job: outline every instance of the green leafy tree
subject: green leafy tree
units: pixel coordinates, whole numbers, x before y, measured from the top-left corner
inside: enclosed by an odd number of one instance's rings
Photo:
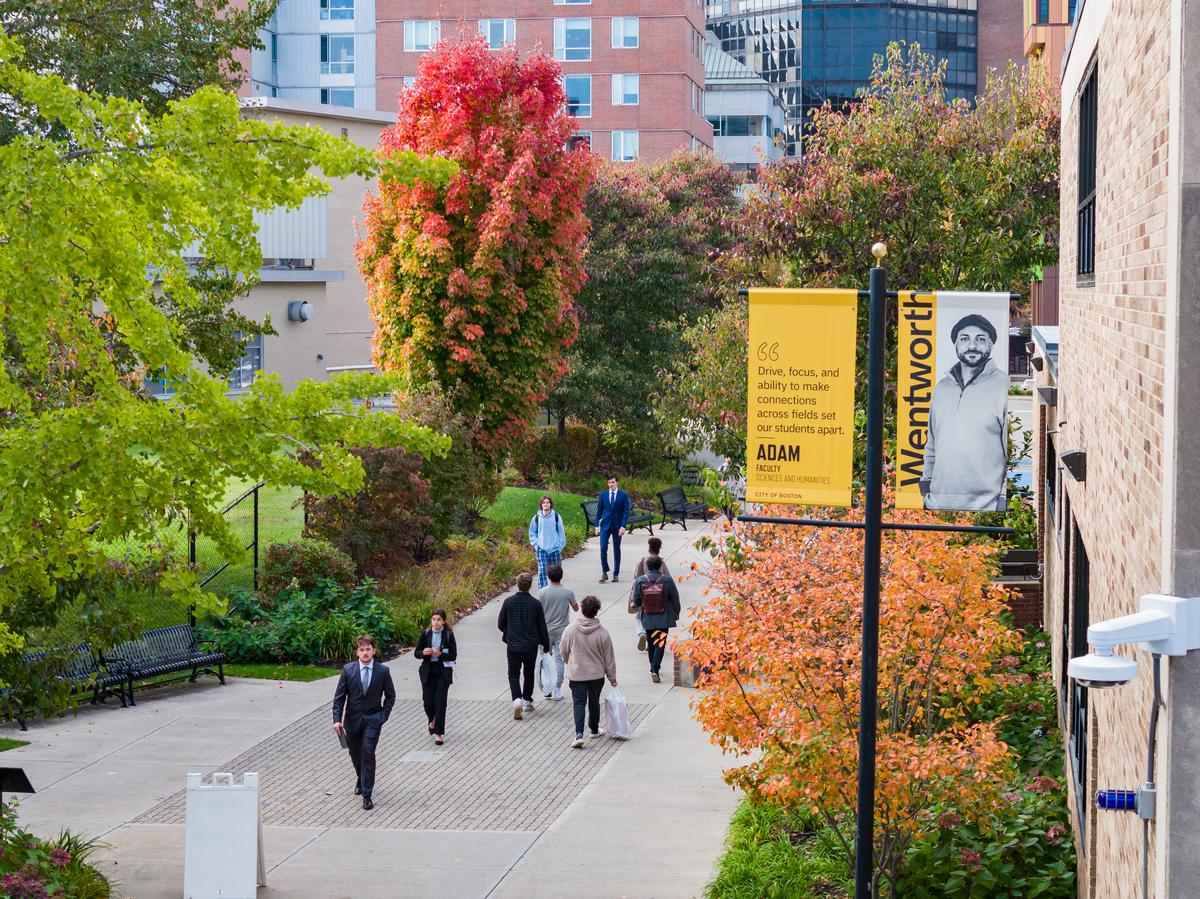
[[[606,164],[599,167],[587,197],[587,212],[592,228],[585,258],[586,282],[577,299],[580,333],[568,356],[568,371],[546,402],[563,423],[568,416],[598,426],[613,422],[643,431],[652,421],[651,396],[655,389],[654,370],[668,366],[687,351],[679,336],[683,328],[718,306],[732,275],[729,259],[739,240],[740,177],[709,154],[678,153],[653,165]]]
[[[469,421],[484,458],[496,463],[513,446],[564,368],[564,354],[577,333],[573,300],[583,281],[582,255],[587,223],[582,208],[592,165],[587,151],[564,149],[573,127],[566,113],[560,66],[541,52],[520,57],[515,48],[493,53],[482,39],[442,44],[421,59],[419,80],[400,94],[397,125],[380,138],[384,156],[415,151],[448,157],[461,167],[451,183],[436,188],[381,178],[378,196],[367,197],[365,238],[358,251],[376,324],[375,359],[381,369],[408,372],[415,386],[439,385],[455,411]]]
[[[323,176],[377,175],[381,164],[372,153],[317,129],[242,118],[235,96],[207,87],[155,117],[137,102],[89,94],[21,66],[19,47],[0,36],[0,90],[14,116],[40,116],[55,125],[51,133],[24,131],[0,149],[0,330],[5,336],[0,383],[0,616],[18,607],[39,609],[43,624],[92,585],[111,579],[111,545],[119,540],[169,564],[169,549],[160,538],[164,523],[183,519],[230,555],[243,551],[218,511],[229,478],[258,479],[321,493],[358,489],[364,473],[347,446],[399,445],[424,454],[445,451],[446,439],[395,416],[374,411],[362,400],[401,388],[402,378],[358,374],[284,390],[276,377],[264,376],[240,400],[226,396],[226,385],[197,362],[178,317],[165,312],[157,296],[166,292],[184,317],[208,302],[181,254],[195,245],[212,264],[236,277],[252,277],[262,263],[252,212],[296,205],[329,189]],[[389,180],[446,183],[453,165],[395,152],[382,164]],[[206,603],[186,566],[162,564],[159,586],[185,599]],[[171,402],[148,401],[140,388],[148,373],[160,373],[174,384]],[[320,463],[309,467],[297,457],[305,449]],[[13,630],[0,623],[0,644]]]
[[[245,74],[239,56],[262,45],[257,34],[271,17],[278,0],[4,0],[0,0],[0,21],[6,34],[25,47],[25,64],[34,71],[57,74],[81,91],[140,101],[151,115],[165,114],[171,101],[185,98],[207,84],[232,90]]]
[[[764,166],[747,212],[750,224],[748,263],[759,286],[864,287],[873,242],[886,241],[889,286],[904,289],[1023,291],[1033,270],[1057,259],[1059,106],[1056,86],[1039,66],[991,77],[975,106],[948,97],[944,84],[945,67],[915,46],[907,50],[892,44],[877,61],[871,84],[848,111],[826,107],[815,112],[801,162],[782,161]],[[671,369],[658,408],[660,419],[683,444],[714,436],[731,446],[745,443],[745,303],[740,303],[720,323],[705,322],[684,339],[704,349],[704,367],[684,358]],[[865,390],[866,303],[860,304],[859,340],[860,407]],[[715,383],[736,374],[741,383],[720,388]],[[889,368],[894,360],[895,340],[889,340]]]
[[[242,62],[251,49],[261,47],[258,32],[270,18],[277,0],[53,0],[0,0],[0,22],[5,32],[23,45],[25,67],[37,72],[58,74],[68,83],[88,93],[116,96],[140,102],[152,116],[165,113],[171,101],[185,98],[207,84],[232,90],[246,76]],[[241,360],[245,341],[261,334],[275,334],[268,321],[257,322],[239,313],[234,304],[253,288],[258,278],[235,277],[217,267],[201,264],[192,274],[196,287],[208,294],[208,303],[179,306],[169,294],[160,292],[156,298],[161,308],[178,322],[190,350],[216,374],[225,375]],[[0,143],[6,143],[21,131],[49,132],[56,126],[38,114],[0,116]]]

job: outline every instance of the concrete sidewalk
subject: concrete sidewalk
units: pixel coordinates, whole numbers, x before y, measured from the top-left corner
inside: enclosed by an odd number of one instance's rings
[[[513,721],[505,673],[505,651],[495,624],[501,596],[456,625],[459,650],[444,747],[434,747],[424,728],[416,661],[409,654],[388,662],[400,698],[381,740],[375,811],[363,812],[351,792],[355,775],[328,726],[333,679],[304,684],[234,679],[225,688],[211,682],[149,690],[136,708],[84,707],[77,717],[30,724],[31,745],[4,753],[5,764],[24,767],[39,792],[21,802],[21,822],[36,833],[57,833],[61,827],[99,837],[110,847],[97,856],[103,871],[120,884],[119,894],[141,898],[182,896],[184,827],[182,789],[186,772],[260,772],[268,884],[259,897],[525,897],[536,891],[571,897],[696,897],[710,878],[738,795],[721,780],[725,760],[690,716],[692,691],[671,686],[671,657],[664,662],[662,684],[651,683],[645,654],[636,652],[633,618],[625,612],[630,572],[644,551],[647,533],[625,537],[622,583],[599,585],[598,539],[565,563],[565,582],[580,598],[592,592],[604,602],[601,616],[616,645],[619,688],[629,701],[636,729],[632,741],[593,740],[582,750],[571,749],[570,701],[550,702],[535,694],[536,710],[520,722]],[[708,557],[691,548],[700,526],[684,534],[676,525],[663,532],[664,554],[677,578]],[[679,583],[685,609],[701,601],[704,578],[696,575]]]

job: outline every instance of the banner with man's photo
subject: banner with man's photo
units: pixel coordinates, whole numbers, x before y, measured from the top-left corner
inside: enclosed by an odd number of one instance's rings
[[[1007,293],[917,292],[902,291],[899,296],[896,500],[898,508],[975,511],[1002,511],[1006,509],[1009,297]]]

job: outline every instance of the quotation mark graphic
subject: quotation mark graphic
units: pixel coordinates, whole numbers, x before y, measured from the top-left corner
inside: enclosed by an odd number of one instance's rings
[[[759,361],[778,361],[779,357],[779,342],[771,343],[763,341],[757,348],[756,355]]]

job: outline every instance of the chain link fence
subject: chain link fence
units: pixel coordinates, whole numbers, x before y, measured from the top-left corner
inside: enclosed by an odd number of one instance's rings
[[[228,558],[215,543],[206,537],[188,534],[188,560],[195,570],[201,587],[222,597],[236,589],[256,590],[258,586],[258,568],[269,544],[299,539],[304,526],[302,494],[297,488],[269,488],[260,483],[249,487],[227,503],[222,513],[233,532],[238,545],[246,551],[241,558]]]

